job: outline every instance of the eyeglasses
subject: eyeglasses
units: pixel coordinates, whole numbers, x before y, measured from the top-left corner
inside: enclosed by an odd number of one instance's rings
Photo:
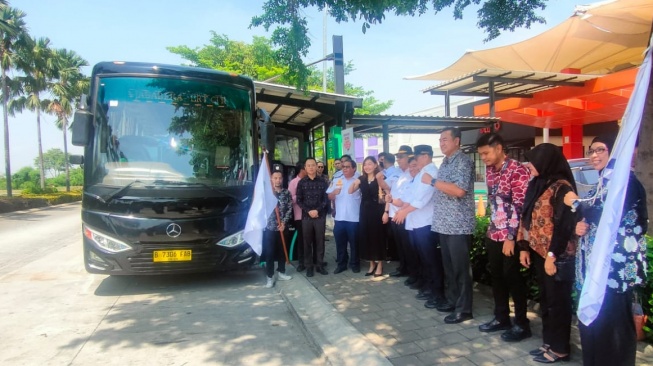
[[[322,168],[323,170],[324,166],[319,166],[318,164],[317,168]]]
[[[587,155],[588,157],[594,154],[594,153],[601,154],[602,154],[607,151],[607,149],[602,147],[601,147],[594,149],[590,149],[587,151]]]

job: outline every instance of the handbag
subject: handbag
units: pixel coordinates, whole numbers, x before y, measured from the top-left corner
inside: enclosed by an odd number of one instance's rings
[[[556,260],[554,263],[556,267],[556,272],[554,276],[554,280],[560,282],[573,282],[575,279],[575,268],[576,262],[574,256],[565,256],[567,257],[562,257]]]

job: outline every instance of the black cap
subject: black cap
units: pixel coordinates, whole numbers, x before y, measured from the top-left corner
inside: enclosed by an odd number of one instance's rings
[[[409,155],[413,155],[413,151],[411,147],[407,145],[402,145],[399,147],[399,151],[394,154],[394,155],[405,154],[411,156]]]
[[[414,149],[414,153],[417,157],[417,155],[428,154],[432,156],[433,154],[433,150],[431,146],[429,145],[416,145]]]
[[[277,172],[283,173],[283,166],[282,164],[274,163],[273,162],[271,170],[271,174]]]

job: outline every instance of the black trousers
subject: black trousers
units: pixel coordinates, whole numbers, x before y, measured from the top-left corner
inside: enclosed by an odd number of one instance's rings
[[[631,290],[625,293],[617,293],[611,290],[607,290],[598,316],[588,327],[579,322],[579,326],[583,356],[583,366],[634,366],[636,361],[636,351],[637,347],[636,332],[633,320],[632,306],[633,298]]]
[[[417,249],[419,254],[421,267],[421,272],[425,281],[424,289],[430,290],[434,298],[439,299],[444,298],[444,274],[441,251],[438,247],[438,238],[437,234],[431,231],[431,225],[411,230],[409,234],[411,240]]]
[[[391,227],[397,250],[397,254],[399,261],[399,266],[397,270],[412,277],[417,277],[417,265],[416,260],[417,253],[413,253],[412,247],[409,242],[408,232],[405,228],[405,223],[399,224],[391,222]]]
[[[304,265],[308,268],[313,268],[313,260],[314,256],[318,267],[324,262],[325,244],[325,240],[326,217],[320,217],[315,219],[312,218],[302,219],[302,227],[304,243]]]
[[[503,242],[499,242],[486,238],[485,242],[492,281],[492,288],[495,306],[494,313],[495,317],[499,322],[506,323],[510,323],[510,314],[509,299],[512,295],[515,307],[515,324],[524,327],[528,326],[529,322],[527,316],[527,299],[528,289],[525,279],[520,272],[519,251],[516,249],[513,255],[509,257],[505,256],[502,251],[503,246]]]
[[[537,277],[540,290],[540,302],[543,330],[543,343],[550,345],[553,351],[560,354],[569,354],[570,350],[570,338],[572,311],[572,281],[556,281],[553,276],[546,274],[544,267],[545,259],[531,249],[530,251],[531,265],[535,270]],[[632,316],[630,320],[632,323]]]
[[[264,259],[266,266],[265,268],[267,277],[271,278],[274,274],[274,262],[278,261],[278,272],[285,273],[285,263],[286,263],[281,236],[279,231],[264,230],[263,235],[263,252],[262,258]],[[287,231],[282,234],[287,236]]]
[[[455,308],[455,313],[472,313],[473,287],[469,254],[472,242],[472,235],[449,235],[440,233],[439,236],[442,253],[442,259],[447,287],[446,292],[447,299]]]

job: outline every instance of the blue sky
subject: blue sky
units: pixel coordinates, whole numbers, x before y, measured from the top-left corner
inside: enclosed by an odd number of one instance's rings
[[[165,47],[183,45],[198,47],[208,44],[211,30],[237,41],[251,42],[253,36],[271,36],[262,28],[248,29],[252,16],[261,14],[262,0],[195,0],[191,1],[151,0],[114,0],[110,1],[66,0],[52,1],[10,0],[10,5],[27,13],[26,21],[32,37],[49,37],[53,47],[74,50],[92,65],[101,61],[146,61],[174,64],[184,63],[181,58],[167,51]],[[442,98],[421,93],[422,89],[431,86],[434,82],[402,80],[407,76],[419,75],[446,67],[462,56],[465,51],[496,47],[517,42],[531,37],[563,21],[572,14],[575,5],[585,3],[571,0],[549,0],[548,8],[541,13],[548,23],[506,34],[491,42],[484,43],[485,34],[476,27],[476,8],[470,7],[464,14],[464,20],[454,20],[450,8],[437,15],[427,14],[417,18],[388,16],[382,25],[372,25],[365,35],[361,31],[361,21],[337,24],[332,18],[327,21],[328,52],[331,52],[331,35],[343,35],[345,61],[353,61],[357,70],[347,76],[347,81],[375,92],[375,97],[380,100],[394,100],[394,107],[386,113],[395,114],[407,114],[443,104]],[[38,153],[35,114],[24,113],[10,119],[10,144],[12,174],[25,166],[31,166]],[[306,14],[309,22],[312,45],[306,63],[322,58],[323,15],[315,9],[307,9]],[[42,118],[43,151],[53,148],[63,149],[63,133],[54,126],[55,117],[47,115]],[[0,157],[0,175],[4,174],[5,160],[3,152]],[[70,153],[81,153],[81,149],[69,146]],[[90,67],[84,71],[90,75]]]

